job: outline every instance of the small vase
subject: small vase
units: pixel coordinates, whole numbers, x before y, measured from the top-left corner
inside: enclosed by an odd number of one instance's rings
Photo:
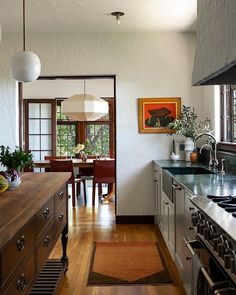
[[[190,153],[190,157],[191,163],[197,163],[198,161],[198,153],[196,151],[192,151],[194,152]]]
[[[184,145],[185,143],[185,160],[187,161],[191,161],[190,156],[190,155],[194,149],[194,143],[192,139],[188,137],[185,140]]]

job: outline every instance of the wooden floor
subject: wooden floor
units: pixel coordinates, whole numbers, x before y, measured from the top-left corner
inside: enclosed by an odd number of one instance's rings
[[[114,203],[104,204],[96,204],[95,208],[92,208],[91,201],[91,194],[88,190],[88,202],[87,207],[83,206],[83,199],[82,196],[77,207],[72,209],[70,198],[69,203],[69,240],[68,245],[69,267],[61,286],[59,295],[82,295],[91,294],[96,295],[100,294],[109,295],[150,295],[148,294],[169,295],[184,294],[183,290],[179,284],[154,286],[145,285],[133,286],[100,286],[93,287],[87,286],[87,279],[91,253],[94,241],[162,241],[161,245],[163,249],[167,265],[175,280],[178,281],[178,277],[176,269],[171,260],[167,250],[164,245],[159,232],[153,225],[116,225],[115,220]],[[61,253],[61,246],[59,240],[51,256],[52,257],[60,257]]]

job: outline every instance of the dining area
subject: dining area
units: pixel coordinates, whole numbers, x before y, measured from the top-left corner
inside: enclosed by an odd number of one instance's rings
[[[68,158],[65,156],[45,156],[45,160],[34,160],[34,169],[40,169],[40,172],[44,173],[57,172],[70,172],[71,176],[67,183],[67,185],[71,187],[72,207],[76,207],[76,200],[83,195],[84,201],[84,205],[87,206],[87,198],[92,198],[92,206],[94,207],[96,202],[100,201],[102,203],[110,202],[114,201],[115,193],[115,159],[108,157],[100,157],[98,160],[97,157],[91,157],[85,160],[77,158]],[[92,194],[88,195],[88,191],[91,192],[87,189],[87,185],[92,186]],[[83,191],[80,189],[82,184]]]

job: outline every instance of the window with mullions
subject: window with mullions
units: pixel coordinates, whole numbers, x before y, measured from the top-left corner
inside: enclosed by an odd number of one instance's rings
[[[74,156],[74,148],[76,145],[76,122],[73,122],[69,121],[68,117],[62,114],[61,109],[61,101],[57,101],[57,150],[56,152],[58,156]]]
[[[231,143],[235,143],[236,141],[236,85],[222,85],[221,88],[221,141],[224,142]]]
[[[110,139],[109,134],[110,134],[109,129],[110,126],[107,124],[90,124],[86,124],[87,131],[86,129],[87,138],[88,142],[89,140],[89,153],[95,155],[109,156]]]

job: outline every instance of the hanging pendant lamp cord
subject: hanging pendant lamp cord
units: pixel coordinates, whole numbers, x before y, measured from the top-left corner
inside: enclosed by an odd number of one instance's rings
[[[23,0],[23,51],[25,51],[25,0]]]

